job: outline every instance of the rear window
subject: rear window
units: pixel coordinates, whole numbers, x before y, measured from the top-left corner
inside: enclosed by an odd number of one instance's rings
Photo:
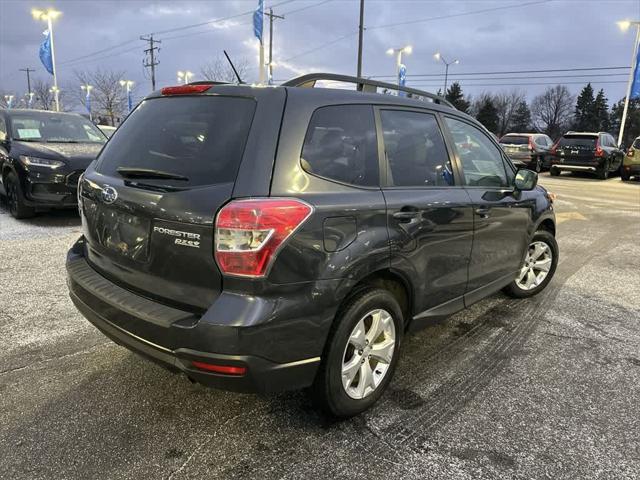
[[[500,141],[501,144],[520,145],[528,145],[529,141],[529,137],[527,136],[504,136]]]
[[[13,139],[21,141],[52,143],[92,143],[101,144],[106,142],[105,136],[89,121],[78,115],[63,114],[48,112],[22,112],[11,115],[12,135]]]
[[[564,135],[561,139],[559,143],[559,147],[569,146],[595,148],[597,137],[593,136],[588,136],[568,135]]]
[[[255,110],[255,101],[251,99],[230,97],[194,96],[190,97],[169,97],[153,99],[143,101],[123,124],[117,130],[100,155],[96,171],[111,176],[119,176],[117,169],[121,167],[158,170],[185,177],[189,180],[157,179],[143,179],[145,183],[183,187],[211,185],[235,181]]]

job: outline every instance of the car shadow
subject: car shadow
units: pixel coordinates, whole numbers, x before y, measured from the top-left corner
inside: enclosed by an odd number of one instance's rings
[[[51,211],[37,213],[34,217],[26,219],[19,220],[22,224],[38,227],[66,227],[81,226],[81,221],[77,209],[73,208],[68,209],[50,210]],[[0,215],[4,214],[10,216],[9,210],[5,198],[0,197]]]

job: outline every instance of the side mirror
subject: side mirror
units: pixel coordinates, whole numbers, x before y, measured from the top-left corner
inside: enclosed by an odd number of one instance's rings
[[[515,181],[515,189],[518,191],[528,191],[532,190],[536,187],[538,179],[538,174],[531,170],[525,169],[521,169],[516,172]]]

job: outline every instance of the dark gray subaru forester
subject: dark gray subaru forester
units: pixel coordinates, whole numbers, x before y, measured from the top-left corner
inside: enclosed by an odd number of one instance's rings
[[[128,117],[81,179],[78,192],[84,234],[68,253],[67,268],[71,299],[84,316],[112,340],[202,384],[247,393],[311,387],[312,397],[334,416],[349,416],[364,411],[380,397],[390,381],[399,356],[404,333],[450,315],[501,289],[516,297],[528,297],[542,291],[551,279],[559,259],[551,195],[538,185],[535,172],[515,169],[494,139],[477,121],[453,108],[446,100],[422,91],[357,78],[314,73],[272,88],[200,83],[162,89],[146,98]],[[312,88],[327,80],[354,84],[354,89]],[[396,89],[398,95],[378,94]]]

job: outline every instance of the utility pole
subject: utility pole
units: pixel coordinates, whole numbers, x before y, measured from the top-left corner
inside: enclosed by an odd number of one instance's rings
[[[21,71],[26,72],[28,88],[28,94],[31,94],[30,74],[31,72],[35,72],[35,69],[32,69],[28,67],[24,68],[18,70]]]
[[[148,37],[142,36],[141,35],[140,39],[149,43],[149,48],[144,50],[144,53],[148,55],[148,60],[146,57],[143,61],[143,67],[151,69],[151,74],[152,90],[155,91],[156,89],[155,68],[159,63],[156,57],[156,51],[160,51],[159,47],[154,46],[154,44],[158,44],[162,42],[159,40],[154,40],[153,35],[149,35]]]
[[[269,17],[270,24],[269,45],[269,59],[268,63],[269,71],[269,78],[268,83],[271,84],[273,79],[272,60],[273,38],[273,25],[274,19],[285,19],[285,16],[274,15],[272,8],[269,8],[269,12],[264,14]]]
[[[357,70],[357,77],[362,77],[362,58],[363,42],[364,20],[364,0],[360,0],[360,10],[359,33],[358,51]]]

